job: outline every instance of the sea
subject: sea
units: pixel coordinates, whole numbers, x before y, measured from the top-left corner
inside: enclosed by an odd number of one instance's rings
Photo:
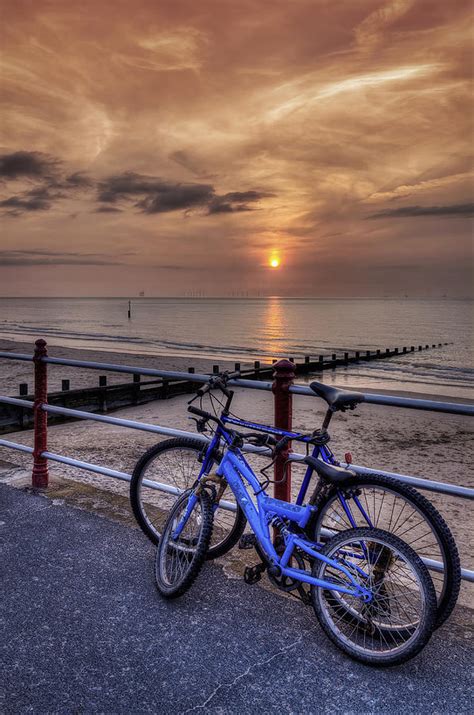
[[[298,361],[304,356],[391,348],[416,347],[415,352],[394,359],[366,362],[336,370],[330,381],[342,386],[412,392],[474,399],[473,328],[473,300],[428,299],[292,298],[275,296],[262,298],[131,298],[131,318],[128,318],[129,298],[0,298],[0,338],[24,342],[42,336],[51,345],[154,356],[187,358],[190,365],[193,357],[246,362],[257,360],[268,363],[274,358],[293,357]],[[440,348],[418,351],[418,345],[450,343]]]

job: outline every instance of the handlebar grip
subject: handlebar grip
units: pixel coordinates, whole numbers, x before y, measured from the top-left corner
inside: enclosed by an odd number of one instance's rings
[[[227,373],[227,378],[231,380],[232,379],[237,379],[241,376],[241,372],[239,371],[234,371],[236,372]]]
[[[202,397],[205,394],[211,389],[211,385],[208,383],[207,383],[197,390],[197,395]]]
[[[212,418],[213,416],[209,413],[201,409],[191,405],[188,408],[188,412],[195,414],[201,417],[208,418]]]

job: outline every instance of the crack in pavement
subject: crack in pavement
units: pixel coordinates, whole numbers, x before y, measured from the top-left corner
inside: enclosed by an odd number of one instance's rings
[[[301,643],[305,636],[318,630],[319,628],[315,627],[303,632],[297,640],[282,648],[268,658],[256,662],[252,664],[242,673],[238,675],[229,683],[222,683],[217,686],[203,703],[196,705],[181,712],[177,715],[186,715],[197,710],[206,708],[209,704],[219,692],[222,689],[226,688],[230,689],[236,685],[238,681],[244,678],[252,672],[252,670],[260,666],[265,665],[284,653],[285,653]]]

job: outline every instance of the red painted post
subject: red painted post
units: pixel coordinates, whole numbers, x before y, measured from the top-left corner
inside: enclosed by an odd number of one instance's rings
[[[48,468],[47,459],[41,456],[42,452],[47,450],[47,413],[41,409],[41,405],[47,402],[47,364],[41,361],[41,357],[47,357],[47,347],[46,342],[42,339],[38,339],[35,343],[34,359],[34,377],[35,381],[34,404],[34,449],[33,456],[34,460],[32,474],[32,486],[35,488],[44,488],[48,486]]]
[[[274,381],[272,386],[272,390],[274,395],[274,419],[275,427],[290,431],[292,428],[292,394],[288,391],[293,382],[295,375],[295,365],[288,360],[282,359],[273,365],[274,373]],[[288,457],[290,451],[291,443],[289,443],[285,449],[281,451],[277,457],[274,467],[274,479],[278,481],[282,480],[286,470],[286,481],[278,484],[274,484],[274,496],[279,499],[291,501],[291,468],[289,464],[285,468],[285,463]]]

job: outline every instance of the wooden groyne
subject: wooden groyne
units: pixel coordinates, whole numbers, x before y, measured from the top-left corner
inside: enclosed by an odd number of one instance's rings
[[[120,384],[108,384],[106,375],[99,375],[99,386],[76,389],[70,389],[71,383],[69,379],[62,379],[61,391],[48,393],[48,403],[52,405],[91,412],[106,412],[194,392],[199,385],[191,379],[195,371],[194,367],[188,367],[190,380],[176,380],[162,379],[142,380],[140,375],[133,375],[133,381]],[[314,356],[306,355],[303,362],[296,362],[294,358],[289,358],[295,365],[295,375],[317,374],[327,370],[372,361],[400,357],[408,354],[445,346],[449,343],[438,343],[404,347],[360,351],[350,351]],[[3,404],[0,408],[0,434],[33,428],[33,411],[18,406]],[[273,378],[273,365],[255,360],[252,366],[235,363],[234,369],[240,371],[243,378],[253,380],[269,380]],[[33,401],[33,395],[29,393],[28,383],[20,383],[19,388],[19,395],[24,399]],[[51,424],[68,421],[72,419],[58,415],[49,415],[48,420]],[[213,367],[213,373],[218,373],[222,368],[216,363]]]

